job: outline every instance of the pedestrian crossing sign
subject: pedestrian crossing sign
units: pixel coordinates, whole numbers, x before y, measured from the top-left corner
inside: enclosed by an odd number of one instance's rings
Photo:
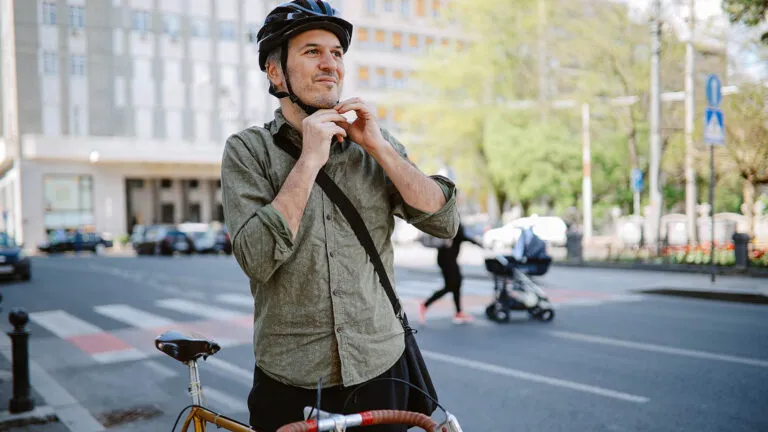
[[[705,115],[704,140],[706,144],[715,145],[724,145],[725,139],[723,114],[720,110],[713,108],[706,108]]]

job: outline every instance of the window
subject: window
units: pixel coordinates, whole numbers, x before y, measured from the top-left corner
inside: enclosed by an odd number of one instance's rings
[[[172,184],[173,184],[172,180],[167,178],[163,178],[160,182],[160,187],[163,189],[168,189],[172,188]]]
[[[168,14],[163,15],[163,32],[167,35],[173,37],[178,37],[180,33],[180,19],[179,15],[167,13]]]
[[[393,88],[398,89],[404,89],[405,87],[405,79],[403,71],[399,70],[395,70],[393,73]]]
[[[393,109],[393,119],[395,123],[400,124],[402,123],[403,119],[403,109],[399,107]]]
[[[199,181],[196,179],[191,179],[193,180],[189,180],[188,185],[189,188],[192,189],[197,189],[199,186]]]
[[[85,14],[83,6],[69,6],[69,26],[71,30],[80,30],[84,28]]]
[[[161,218],[160,223],[165,224],[174,224],[174,217],[175,209],[173,203],[162,203],[161,206]]]
[[[58,74],[58,57],[56,52],[47,51],[43,53],[43,71],[45,75],[54,75]]]
[[[376,47],[381,48],[385,48],[385,32],[382,30],[376,30],[375,35],[375,41]]]
[[[84,55],[71,55],[70,60],[70,76],[86,76],[86,65],[85,67],[86,60]]]
[[[394,32],[396,33],[393,33],[393,49],[397,51],[403,50],[402,49],[402,33],[398,32]]]
[[[416,2],[416,15],[419,17],[423,17],[426,15],[425,8],[425,0],[415,0]]]
[[[209,30],[208,23],[207,19],[203,18],[193,18],[191,21],[191,33],[192,37],[203,38],[207,38],[209,35]]]
[[[426,40],[426,47],[427,49],[431,48],[435,41],[435,38],[433,37],[427,37]]]
[[[460,51],[464,51],[465,47],[465,43],[462,41],[457,41],[457,50]]]
[[[151,30],[151,15],[149,11],[141,10],[134,10],[132,13],[132,29],[139,32],[143,33],[147,32]]]
[[[368,30],[363,28],[364,29],[359,29],[357,33],[357,39],[361,46],[365,46],[368,43],[369,39]]]
[[[42,21],[44,25],[52,25],[50,26],[56,25],[56,4],[51,2],[43,2],[42,5]]]
[[[201,221],[201,207],[200,203],[191,203],[189,206],[189,214],[187,219],[191,222],[196,223],[202,222]]]
[[[360,66],[358,72],[358,78],[360,86],[360,87],[365,88],[370,87],[370,83],[369,68],[366,66]]]
[[[224,22],[220,22],[219,27],[219,39],[226,41],[231,41],[235,40],[235,36],[236,32],[235,27],[235,23],[230,21],[226,21]]]
[[[440,10],[441,4],[440,0],[433,0],[432,3],[432,16],[437,19],[440,15]]]
[[[417,51],[419,46],[419,39],[418,35],[414,34],[413,34],[409,36],[409,49],[412,51]]]
[[[408,18],[410,15],[410,0],[401,0],[401,14],[404,18]]]
[[[386,86],[386,72],[384,68],[377,68],[376,71],[376,80],[375,87],[378,88],[385,88]]]
[[[91,177],[86,175],[44,175],[43,184],[44,228],[49,229],[72,229],[93,224],[93,196],[92,192],[93,182]]]
[[[394,7],[393,3],[395,2],[392,0],[384,0],[384,11],[387,12],[393,12]]]
[[[377,114],[377,118],[380,122],[385,123],[387,122],[388,112],[387,108],[385,107],[380,106],[376,108]]]
[[[376,0],[366,0],[366,9],[369,14],[374,14],[376,11]]]
[[[443,38],[442,41],[442,45],[443,47],[447,47],[450,46],[450,40],[446,38]]]

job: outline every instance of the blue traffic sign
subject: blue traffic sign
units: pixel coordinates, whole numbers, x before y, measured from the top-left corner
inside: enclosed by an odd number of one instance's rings
[[[723,145],[725,141],[724,118],[722,113],[720,110],[713,108],[706,108],[705,113],[704,140],[706,144]]]
[[[721,83],[717,75],[711,74],[713,75],[709,75],[706,86],[706,95],[708,103],[710,107],[718,107],[720,103],[722,98],[721,87]]]
[[[642,170],[638,168],[633,168],[631,175],[631,182],[633,191],[638,192],[643,192],[643,181],[644,175]]]

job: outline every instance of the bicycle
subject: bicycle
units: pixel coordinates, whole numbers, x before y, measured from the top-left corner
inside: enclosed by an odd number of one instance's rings
[[[194,428],[194,432],[206,432],[206,424],[212,424],[221,429],[233,432],[254,432],[251,427],[221,414],[205,406],[203,392],[197,362],[200,358],[204,360],[220,351],[220,345],[204,337],[191,336],[170,329],[157,337],[154,342],[157,349],[188,366],[190,379],[188,390],[193,402],[182,410],[175,421],[172,431],[174,431],[185,410],[191,409],[182,426],[181,432],[186,432],[191,424]],[[380,410],[361,412],[347,415],[330,413],[321,410],[317,407],[304,407],[305,420],[282,426],[277,432],[308,432],[345,431],[349,427],[353,427],[386,424],[397,424],[420,428],[428,432],[463,432],[455,417],[438,405],[446,414],[446,421],[439,425],[431,417],[416,412],[392,410]]]

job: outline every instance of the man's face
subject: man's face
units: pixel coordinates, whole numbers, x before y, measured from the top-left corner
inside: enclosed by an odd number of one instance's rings
[[[340,99],[344,75],[343,50],[339,41],[335,34],[325,30],[311,30],[300,34],[290,40],[288,46],[287,71],[293,92],[304,102],[312,106],[323,108],[331,108],[337,104]]]

